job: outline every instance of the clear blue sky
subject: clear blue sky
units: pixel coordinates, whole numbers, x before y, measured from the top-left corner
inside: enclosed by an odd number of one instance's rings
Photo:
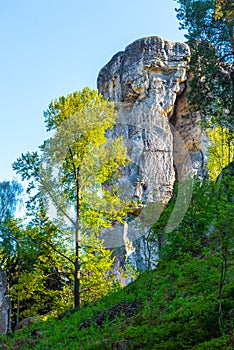
[[[0,43],[1,47],[0,64],[0,123],[1,127],[0,140],[0,180],[11,180],[15,175],[11,168],[11,164],[23,153],[36,150],[43,140],[47,137],[43,122],[43,112],[47,107],[52,99],[81,89],[86,86],[96,89],[96,81],[98,73],[102,66],[108,62],[115,53],[122,50],[131,42],[144,36],[157,35],[171,41],[184,41],[183,32],[178,30],[178,23],[174,9],[177,4],[172,0],[88,0],[0,0]]]

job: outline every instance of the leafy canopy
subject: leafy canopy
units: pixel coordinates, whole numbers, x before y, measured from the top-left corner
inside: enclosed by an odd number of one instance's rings
[[[106,130],[114,125],[117,115],[112,104],[105,100],[95,91],[85,88],[79,93],[70,94],[66,98],[62,97],[51,103],[45,114],[46,123],[48,130],[54,130],[52,137],[44,142],[41,148],[42,152],[40,175],[42,182],[41,188],[43,195],[47,194],[47,198],[53,201],[59,211],[74,224],[74,220],[71,214],[71,208],[78,210],[77,206],[80,205],[81,220],[86,218],[86,226],[89,222],[94,226],[94,216],[98,225],[106,226],[109,220],[119,220],[126,215],[127,202],[120,199],[120,194],[114,184],[119,176],[119,168],[129,162],[122,138],[110,141],[106,136]]]
[[[199,111],[203,114],[203,120],[208,126],[213,125],[218,125],[229,129],[233,133],[234,95],[234,75],[233,71],[234,53],[234,13],[232,1],[226,0],[218,1],[212,0],[176,0],[180,6],[177,10],[177,17],[180,22],[180,28],[188,31],[187,38],[192,50],[190,65],[192,76],[189,97],[191,106],[194,110]]]
[[[120,174],[120,167],[128,164],[129,162],[122,138],[110,140],[106,137],[106,133],[116,122],[117,115],[114,109],[114,105],[105,100],[98,92],[85,88],[80,92],[76,92],[65,97],[63,96],[51,103],[45,114],[46,128],[53,134],[40,147],[40,152],[28,153],[17,160],[13,166],[16,171],[21,174],[23,179],[31,180],[28,187],[29,193],[37,187],[39,191],[38,195],[32,197],[33,201],[39,197],[45,207],[48,214],[60,232],[73,232],[75,240],[75,249],[69,260],[73,262],[74,274],[74,304],[76,308],[80,306],[81,289],[87,283],[79,283],[82,279],[83,239],[93,233],[98,234],[102,227],[109,227],[113,220],[121,221],[130,209],[131,203],[121,198],[121,189],[118,185],[118,178]],[[100,246],[98,252],[104,255],[104,259],[96,259],[100,271],[102,263],[106,266],[112,266],[113,260],[109,254],[100,251]],[[104,291],[112,286],[112,281],[106,282],[98,295],[103,295]],[[97,285],[98,275],[96,270],[96,274],[91,274],[90,282]],[[91,256],[87,250],[85,256]],[[99,272],[99,285],[101,276]],[[103,275],[106,268],[102,269]]]
[[[12,182],[8,181],[4,181],[0,183],[0,224],[4,219],[5,218],[13,215],[20,200],[23,191],[22,187],[17,181],[13,180]]]

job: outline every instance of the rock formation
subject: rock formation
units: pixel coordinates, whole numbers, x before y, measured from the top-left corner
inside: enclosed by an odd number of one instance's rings
[[[8,328],[8,322],[9,318],[8,314],[9,310],[9,304],[6,299],[5,296],[7,284],[7,281],[6,276],[4,272],[0,270],[0,334],[4,334],[7,332]]]
[[[147,190],[145,196],[147,201],[165,202],[171,197],[175,176],[173,164],[173,139],[168,118],[172,115],[177,95],[183,91],[186,78],[187,63],[185,59],[189,57],[189,47],[185,44],[167,42],[156,36],[138,40],[128,46],[125,51],[116,54],[108,64],[100,71],[98,79],[98,88],[105,98],[115,102],[119,116],[118,125],[110,137],[114,137],[118,135],[123,135],[127,146],[129,155],[135,167],[129,170],[128,179],[131,178],[132,186],[138,179],[146,182]]]
[[[97,83],[99,92],[107,99],[114,102],[118,113],[118,122],[113,130],[108,131],[108,137],[112,139],[122,135],[132,163],[121,172],[120,185],[125,188],[124,194],[135,199],[139,204],[140,212],[133,218],[129,218],[124,226],[119,224],[103,233],[106,246],[110,248],[124,245],[126,252],[135,262],[140,256],[142,259],[143,242],[140,238],[148,232],[151,224],[157,220],[165,205],[171,197],[176,176],[180,181],[193,172],[199,172],[203,167],[204,156],[201,141],[201,129],[197,122],[198,115],[194,115],[189,120],[181,117],[187,113],[188,109],[185,92],[190,52],[189,46],[184,43],[171,43],[156,36],[139,39],[128,46],[124,52],[117,53],[100,71]],[[180,214],[176,214],[172,220],[170,227],[174,227],[182,217],[188,203],[183,203]]]
[[[205,131],[200,127],[201,117],[198,112],[191,112],[190,110],[189,103],[187,97],[188,84],[186,84],[184,89],[182,93],[178,95],[175,103],[173,115],[170,121],[173,125],[181,138],[182,142],[177,142],[174,148],[174,158],[179,157],[175,162],[177,165],[184,160],[180,158],[183,154],[184,147],[190,158],[191,166],[193,170],[193,174],[202,178],[207,176],[207,172],[205,169],[207,162],[207,150],[209,145],[209,141]],[[188,80],[189,82],[190,75],[188,71]]]

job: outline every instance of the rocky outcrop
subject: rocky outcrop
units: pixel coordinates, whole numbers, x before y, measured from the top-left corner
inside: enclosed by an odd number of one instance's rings
[[[139,208],[134,217],[129,217],[124,225],[117,224],[111,229],[104,231],[103,235],[107,248],[125,245],[126,255],[136,262],[145,250],[144,242],[141,238],[147,233],[152,223],[156,221],[168,201],[171,198],[176,175],[180,182],[194,172],[198,172],[203,166],[203,158],[201,142],[201,129],[197,121],[197,115],[193,115],[192,119],[183,118],[184,111],[188,109],[185,93],[190,49],[186,43],[172,43],[155,36],[137,40],[131,44],[122,52],[117,53],[101,70],[98,77],[98,89],[106,99],[114,102],[118,113],[118,122],[114,129],[108,131],[108,137],[112,139],[122,135],[132,163],[123,170],[119,181],[120,187],[124,189],[124,195],[136,200]],[[182,218],[189,201],[189,190],[185,196],[178,196],[178,198],[188,196],[187,201],[179,203],[179,209],[169,224],[169,229],[174,227]],[[121,259],[117,259],[119,264]]]
[[[6,276],[4,272],[0,270],[0,334],[4,334],[7,332],[8,328],[8,322],[9,318],[8,314],[9,310],[9,304],[6,299],[5,296],[6,292],[7,282]]]
[[[189,155],[191,162],[191,166],[193,170],[194,175],[198,176],[203,178],[207,176],[207,171],[205,170],[205,166],[207,163],[207,150],[209,145],[209,141],[206,133],[201,126],[201,116],[198,112],[194,112],[190,110],[190,108],[187,96],[188,90],[188,82],[190,78],[190,74],[188,72],[188,80],[184,90],[177,98],[175,103],[174,110],[172,117],[170,121],[180,136],[183,142],[177,142],[174,146],[174,158],[177,157],[176,161],[175,161],[177,165],[183,161],[183,150],[185,147],[187,155]]]
[[[158,37],[150,37],[138,40],[128,46],[125,51],[117,54],[112,59],[100,72],[98,78],[98,88],[105,98],[115,102],[119,115],[118,124],[114,131],[110,132],[109,137],[124,136],[129,155],[132,161],[132,166],[128,167],[125,176],[129,183],[133,196],[136,191],[135,185],[137,181],[145,185],[142,197],[144,201],[153,202],[165,202],[170,199],[175,179],[175,175],[173,163],[173,138],[170,126],[169,120],[173,113],[176,97],[183,91],[186,78],[187,62],[190,52],[187,44],[167,42]]]

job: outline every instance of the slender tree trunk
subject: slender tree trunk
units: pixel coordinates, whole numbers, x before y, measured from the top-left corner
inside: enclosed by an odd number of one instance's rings
[[[222,125],[221,127],[221,150],[222,154],[221,165],[222,170],[224,167],[224,129]]]
[[[79,309],[80,305],[80,255],[81,251],[80,234],[80,174],[80,170],[79,165],[77,168],[76,166],[73,154],[71,147],[69,150],[73,169],[73,173],[76,186],[76,213],[75,234],[75,252],[74,273],[74,307]]]
[[[20,248],[19,243],[17,239],[15,239],[15,240],[17,244],[17,252],[18,258],[17,256],[18,264],[18,271],[17,282],[18,286],[17,297],[17,307],[16,322],[16,326],[19,322],[20,308],[19,292],[20,293],[19,289],[20,283],[21,264],[20,255]]]
[[[79,308],[80,306],[80,253],[81,249],[80,242],[80,193],[79,172],[79,168],[77,168],[76,171],[76,217],[75,238],[75,263],[74,284],[74,304],[75,308]]]
[[[220,276],[219,295],[219,324],[220,330],[222,333],[223,329],[223,311],[222,307],[223,291],[225,284],[226,275],[227,271],[227,264],[228,246],[228,240],[227,242],[225,237],[224,239],[223,246],[224,244],[222,256],[221,271]]]
[[[75,267],[74,278],[74,306],[75,308],[79,308],[80,304],[80,271],[79,254],[79,244],[78,242],[74,243],[76,244],[75,251],[76,249]]]

